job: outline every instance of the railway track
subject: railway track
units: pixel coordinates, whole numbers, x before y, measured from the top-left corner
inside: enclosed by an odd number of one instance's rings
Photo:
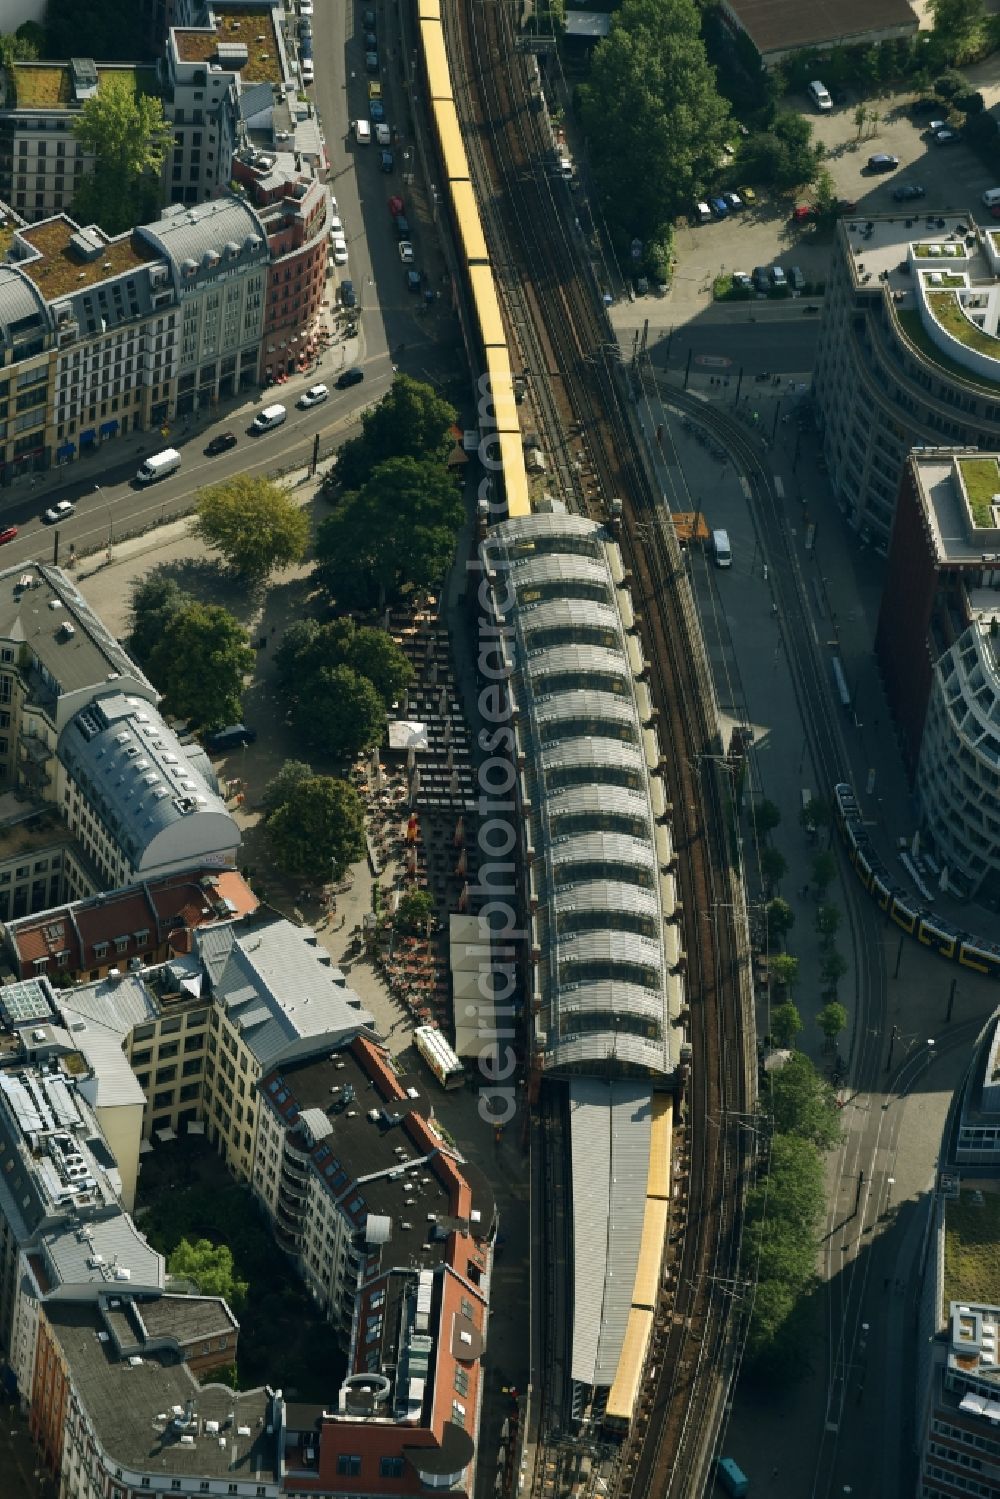
[[[517,52],[513,11],[503,1],[448,10],[445,23],[457,79],[455,95],[488,231],[501,246],[501,296],[517,278],[535,288],[517,304],[513,320],[540,318],[545,336],[533,339],[534,357],[548,359],[548,419],[568,425],[548,435],[558,450],[568,429],[573,442],[571,501],[584,512],[606,520],[613,498],[622,502],[622,549],[633,576],[633,597],[643,616],[673,827],[683,908],[693,1064],[687,1101],[687,1215],[667,1291],[658,1309],[644,1395],[617,1472],[621,1499],[696,1495],[704,1490],[731,1359],[733,1289],[737,1286],[742,1196],[750,1153],[739,1119],[747,1105],[750,1072],[744,1043],[746,958],[741,887],[730,858],[714,696],[692,597],[674,534],[638,443],[619,355],[576,231],[568,222],[566,187],[548,173],[548,145],[529,60]],[[550,1338],[545,1381],[550,1399],[541,1419],[555,1449],[565,1432],[566,1415],[555,1365],[557,1348]],[[560,1467],[556,1451],[550,1463],[544,1451],[535,1471]]]

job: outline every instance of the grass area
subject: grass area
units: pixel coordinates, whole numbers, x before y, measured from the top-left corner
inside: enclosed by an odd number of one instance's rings
[[[74,100],[71,69],[64,63],[32,63],[15,63],[14,76],[17,105],[23,109],[47,109],[74,106]],[[127,66],[98,67],[98,88],[110,80],[122,79],[129,83],[137,95],[154,95],[159,93],[155,67],[131,67]]]
[[[947,332],[971,349],[993,359],[1000,359],[1000,340],[981,329],[971,321],[964,311],[956,294],[949,292],[927,292],[927,303],[933,316]]]
[[[964,258],[967,254],[966,247],[953,242],[941,241],[917,243],[914,248],[914,253],[918,258],[936,260],[950,258]]]
[[[981,377],[977,379],[975,373],[948,356],[932,341],[923,324],[918,310],[893,308],[893,313],[906,337],[915,347],[923,359],[937,366],[950,379],[971,389],[978,390],[992,399],[996,398],[997,390]]]
[[[233,1183],[215,1151],[206,1142],[184,1140],[162,1147],[144,1159],[140,1185],[140,1225],[153,1247],[167,1257],[182,1237],[227,1245],[232,1252],[238,1277],[249,1282],[245,1307],[233,1308],[240,1321],[236,1387],[249,1390],[265,1382],[284,1389],[286,1396],[310,1402],[331,1401],[346,1372],[346,1360],[338,1345],[337,1336],[315,1306],[289,1260],[279,1250],[249,1189]]]
[[[973,1191],[961,1191],[959,1201],[949,1201],[946,1205],[945,1257],[943,1284],[943,1314],[947,1314],[949,1302],[1000,1304],[1000,1194],[984,1192],[980,1206],[975,1204]]]
[[[929,276],[938,275],[940,280],[932,283],[935,290],[942,288],[964,288],[967,284],[965,276],[958,273],[930,272]]]
[[[1000,493],[1000,465],[995,458],[959,459],[958,464],[966,490],[975,526],[986,529],[995,529],[992,507],[994,494]]]
[[[216,4],[213,8],[217,28],[178,28],[176,35],[179,54],[183,62],[209,62],[216,59],[218,43],[245,43],[248,53],[247,63],[237,69],[244,84],[258,82],[281,83],[282,79],[279,48],[270,12],[262,10],[246,10],[237,5],[225,6]]]

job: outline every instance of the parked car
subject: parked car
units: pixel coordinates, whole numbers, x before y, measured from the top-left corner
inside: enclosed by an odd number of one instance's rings
[[[15,539],[18,534],[18,527],[14,526],[8,526],[0,529],[0,545],[5,544]]]
[[[331,241],[339,235],[344,234],[344,229],[342,221],[337,213],[332,212],[329,228],[329,237]]]
[[[378,46],[377,37],[375,33],[371,31],[365,31],[363,39],[363,43],[366,51],[376,51]]]
[[[753,289],[753,281],[751,276],[747,273],[739,271],[735,271],[732,276],[733,286],[742,290],[749,291]]]
[[[394,221],[398,239],[403,240],[410,238],[410,228],[408,220],[404,214],[401,213],[395,216]]]
[[[362,19],[362,24],[364,29],[373,31],[377,31],[377,23],[376,12],[372,9],[367,9],[363,12]]]
[[[298,21],[297,28],[297,33],[299,37],[312,36],[312,21],[307,17],[303,17]]]
[[[712,218],[712,212],[707,202],[700,201],[696,203],[694,211],[694,219],[697,224],[704,224],[710,222]]]
[[[412,243],[408,241],[400,241],[398,245],[398,249],[401,261],[405,264],[413,263],[414,258],[414,251]]]
[[[205,452],[207,456],[215,456],[229,450],[237,445],[237,435],[230,431],[216,435],[206,446]]]
[[[327,386],[321,382],[306,390],[298,400],[298,406],[303,409],[307,409],[324,402],[328,399],[329,391]]]
[[[368,51],[365,55],[365,63],[366,71],[370,74],[378,74],[379,70],[379,60],[378,53],[374,51]]]
[[[379,154],[379,161],[380,169],[383,173],[390,174],[394,171],[394,160],[393,151],[386,149],[382,149]]]
[[[757,200],[757,195],[753,187],[745,186],[739,186],[738,191],[745,204],[750,205],[754,205]]]
[[[904,202],[923,198],[926,194],[926,190],[923,186],[916,184],[905,184],[894,189],[892,195],[895,201]]]
[[[883,173],[893,171],[899,167],[899,158],[892,154],[879,152],[870,156],[867,161],[867,169],[873,173]]]
[[[342,235],[336,235],[331,242],[331,248],[333,260],[335,265],[343,265],[347,263],[348,259],[348,248],[346,238]]]
[[[716,197],[710,198],[710,207],[714,215],[720,219],[727,217],[729,210],[725,201],[722,197]]]
[[[222,753],[252,744],[257,740],[257,731],[239,722],[205,734],[205,745],[212,753]]]
[[[734,192],[727,191],[722,194],[723,199],[730,212],[736,212],[742,210],[743,206],[743,202],[740,196]]]
[[[299,12],[301,16],[312,16],[314,12],[314,0],[300,0],[299,7]]]
[[[829,92],[822,82],[815,79],[808,84],[807,92],[812,101],[821,112],[829,112],[834,106]]]
[[[757,291],[765,293],[769,290],[770,284],[770,278],[767,266],[759,266],[754,268],[753,277],[753,283]]]
[[[779,264],[771,265],[770,272],[771,281],[775,289],[783,289],[787,287],[788,281],[784,270]]]
[[[300,61],[301,74],[303,83],[309,86],[314,82],[315,76],[313,61],[311,57],[302,57]]]
[[[412,293],[419,293],[422,283],[422,276],[420,271],[412,268],[407,271],[406,275],[407,289]]]
[[[340,285],[338,294],[342,305],[347,308],[354,308],[356,305],[356,294],[351,280],[343,280]]]
[[[793,266],[788,273],[788,279],[793,290],[800,291],[805,287],[805,278],[801,268],[797,266]]]
[[[368,95],[369,101],[382,99],[382,87],[380,82],[373,81],[368,83]]]
[[[48,524],[53,524],[74,515],[75,510],[75,504],[67,499],[57,502],[43,513],[42,520]]]
[[[299,53],[301,61],[312,60],[313,54],[312,38],[311,33],[301,36],[299,43]]]
[[[398,195],[391,195],[388,200],[388,207],[390,215],[393,219],[405,213],[405,204],[403,198]]]
[[[381,99],[374,99],[369,102],[369,112],[371,120],[378,126],[384,122],[385,116],[385,108]]]
[[[796,206],[793,211],[791,217],[793,223],[802,223],[811,221],[816,218],[816,209],[812,204],[802,203]]]
[[[379,146],[389,146],[391,142],[391,131],[388,124],[379,122],[375,127],[376,141]]]
[[[364,371],[357,367],[352,367],[342,372],[336,382],[337,389],[345,389],[361,382],[364,380]]]
[[[959,132],[948,127],[937,130],[933,135],[932,139],[934,143],[940,146],[952,145],[958,143],[961,137]]]

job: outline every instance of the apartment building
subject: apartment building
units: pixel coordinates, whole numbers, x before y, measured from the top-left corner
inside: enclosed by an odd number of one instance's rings
[[[260,354],[261,373],[294,369],[297,358],[296,343],[320,312],[326,288],[331,202],[326,186],[298,154],[287,151],[263,151],[246,146],[237,151],[232,166],[234,181],[242,186],[256,208],[267,235],[270,258],[266,298],[266,308]]]
[[[43,219],[69,209],[84,177],[93,171],[94,157],[81,148],[73,128],[85,104],[109,83],[116,88],[127,86],[136,97],[161,93],[156,66],[127,63],[97,63],[87,58],[75,58],[65,62],[17,62],[0,72],[0,195],[28,221]]]
[[[898,500],[876,638],[876,654],[919,809],[923,846],[947,888],[995,907],[1000,903],[1000,819],[996,811],[1000,777],[1000,665],[997,652],[1000,596],[1000,459],[974,450],[924,449],[908,458]]]
[[[60,983],[100,980],[125,960],[151,966],[190,950],[192,930],[207,923],[242,918],[257,909],[258,900],[237,870],[206,868],[188,870],[61,905],[35,903],[35,913],[5,922],[0,933],[14,975],[22,980],[42,973],[57,976]],[[50,876],[58,901],[58,872]]]
[[[884,553],[887,549],[906,458],[913,447],[966,447],[1000,452],[1000,338],[996,337],[1000,300],[1000,234],[955,214],[924,221],[900,214],[887,218],[843,219],[838,223],[817,352],[813,389],[824,427],[824,451],[833,490],[849,525]]]

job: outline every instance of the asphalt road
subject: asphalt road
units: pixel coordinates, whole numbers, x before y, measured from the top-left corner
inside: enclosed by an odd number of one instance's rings
[[[800,300],[788,303],[789,315],[774,316],[766,302],[733,303],[731,317],[724,322],[700,317],[650,343],[651,360],[659,369],[684,370],[690,355],[693,368],[722,375],[737,376],[741,365],[746,375],[768,372],[774,374],[802,374],[813,369],[820,320],[817,315],[805,313],[804,308],[813,304]]]

